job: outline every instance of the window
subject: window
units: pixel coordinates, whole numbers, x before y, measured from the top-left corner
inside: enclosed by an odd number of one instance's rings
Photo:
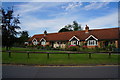
[[[71,41],[71,45],[77,45],[77,41]]]
[[[33,41],[33,45],[37,45],[38,42],[37,41]]]
[[[42,40],[41,45],[45,45],[46,43],[47,42],[43,41]]]
[[[87,45],[90,46],[96,46],[97,45],[97,41],[95,40],[88,40]]]

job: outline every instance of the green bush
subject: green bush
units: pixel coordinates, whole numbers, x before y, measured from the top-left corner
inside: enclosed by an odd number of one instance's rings
[[[70,51],[79,51],[81,49],[77,46],[72,46],[67,49]]]

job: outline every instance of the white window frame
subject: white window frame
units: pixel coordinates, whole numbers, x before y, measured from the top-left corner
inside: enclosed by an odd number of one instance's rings
[[[97,46],[98,44],[98,40],[88,40],[87,42],[87,46]]]
[[[35,37],[32,41],[33,45],[37,45],[38,43],[36,38]]]
[[[73,40],[72,42],[71,40],[71,45],[80,45],[77,43],[80,41]],[[76,43],[77,44],[75,44],[75,43]]]
[[[41,45],[46,45],[46,41],[43,37],[40,41],[41,43]],[[42,41],[43,40],[45,41]]]
[[[41,41],[41,45],[46,45],[46,41]]]

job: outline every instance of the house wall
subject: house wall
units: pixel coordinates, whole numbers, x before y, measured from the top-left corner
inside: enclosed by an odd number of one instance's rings
[[[116,40],[115,43],[116,48],[118,48],[118,40]]]
[[[50,45],[50,42],[46,42],[46,45]]]
[[[55,48],[59,47],[59,45],[56,41],[53,45],[54,49]]]

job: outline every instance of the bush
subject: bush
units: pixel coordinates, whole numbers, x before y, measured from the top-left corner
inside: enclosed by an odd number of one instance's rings
[[[44,48],[44,49],[49,50],[53,49],[52,48],[52,46],[46,45]]]
[[[67,50],[72,51],[79,51],[81,49],[77,46],[71,46],[67,48],[69,49]]]

